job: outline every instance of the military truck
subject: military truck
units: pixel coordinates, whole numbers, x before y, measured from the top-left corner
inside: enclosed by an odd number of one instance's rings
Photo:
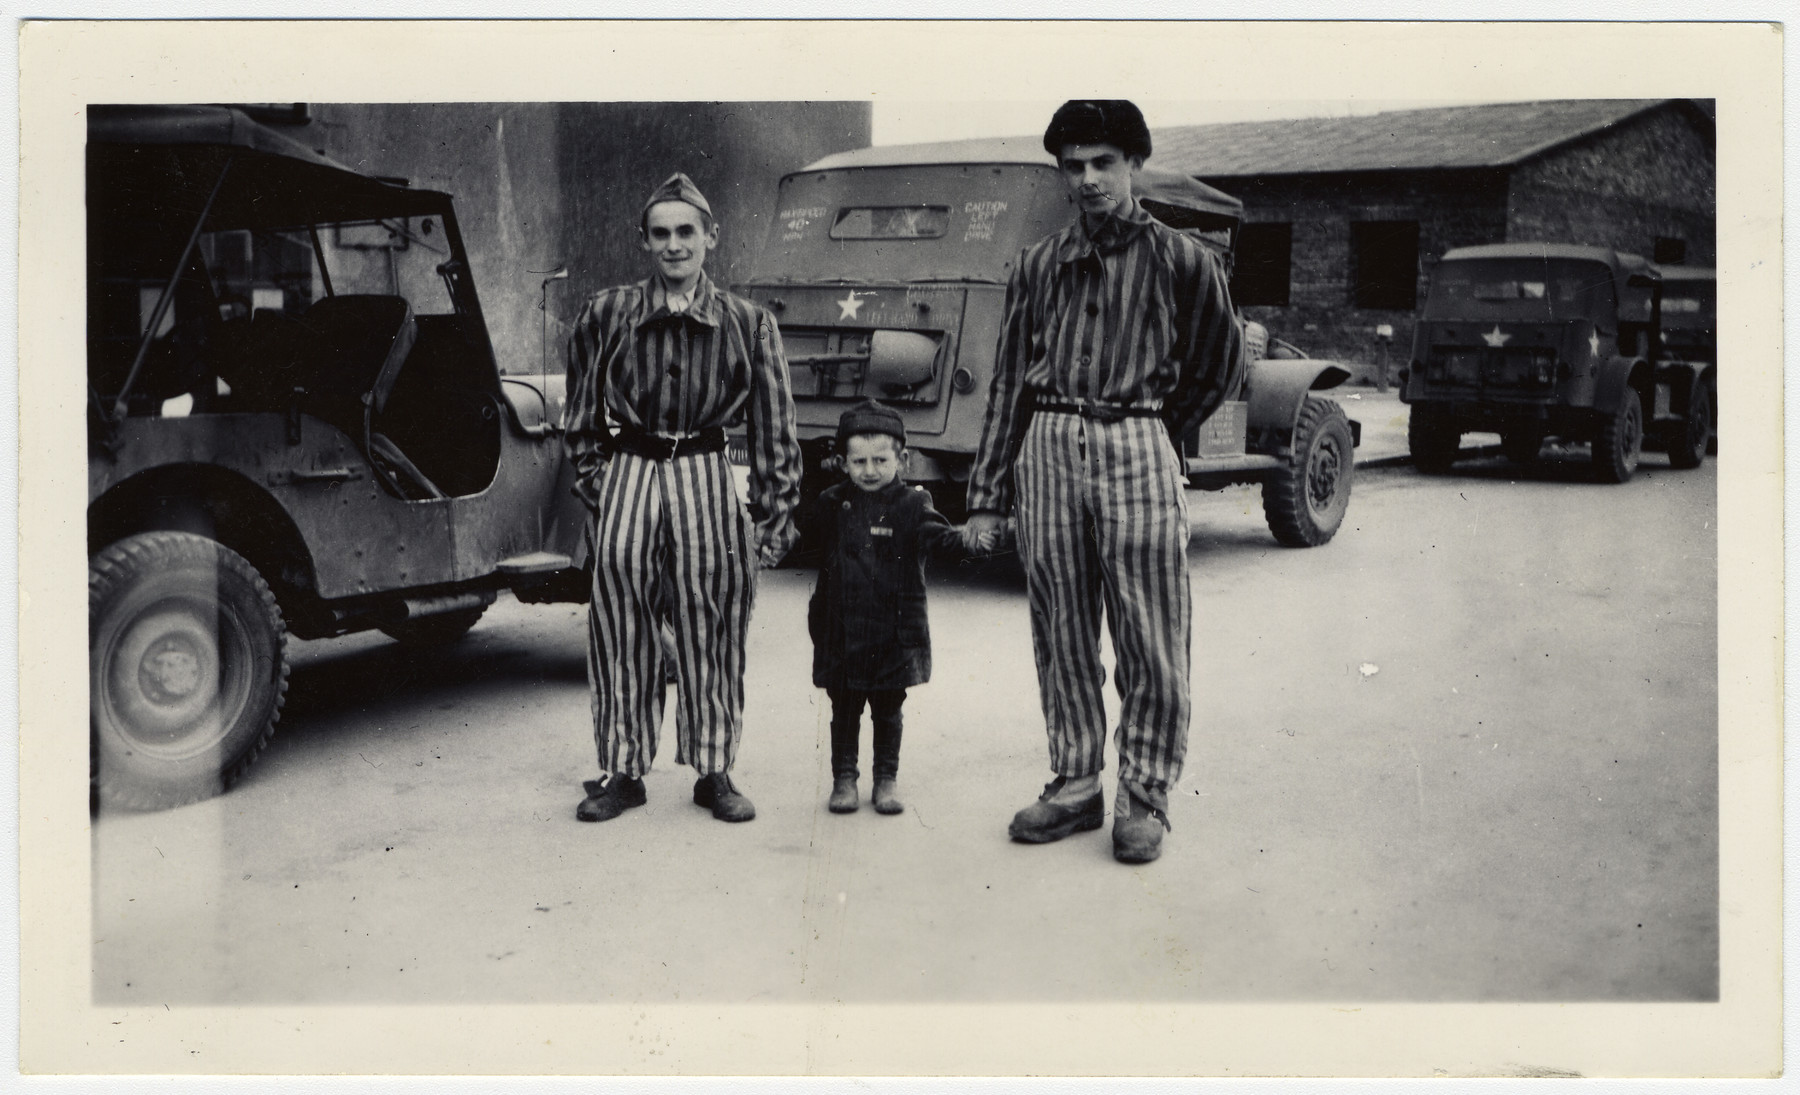
[[[1633,477],[1646,445],[1666,450],[1673,467],[1694,467],[1704,458],[1713,424],[1713,370],[1709,361],[1672,358],[1663,347],[1663,272],[1638,256],[1597,247],[1552,243],[1512,243],[1452,249],[1433,268],[1400,395],[1410,405],[1409,446],[1414,463],[1423,473],[1444,474],[1459,456],[1461,435],[1473,431],[1498,432],[1505,456],[1524,465],[1536,460],[1547,437],[1590,445],[1594,473],[1602,482],[1621,483]]]
[[[1706,415],[1689,414],[1686,425],[1695,434],[1669,450],[1671,462],[1680,467],[1691,457],[1695,466],[1700,462],[1700,454],[1716,454],[1717,441],[1716,342],[1717,312],[1716,272],[1711,268],[1660,265],[1663,284],[1661,319],[1662,349],[1670,359],[1685,362],[1699,370],[1705,381],[1704,391],[1696,394],[1704,401]]]
[[[851,402],[873,396],[894,407],[905,421],[913,456],[907,477],[928,486],[945,512],[960,512],[987,405],[1007,281],[1023,247],[1070,224],[1076,214],[1058,169],[1033,141],[998,139],[859,149],[829,156],[781,179],[771,232],[740,292],[770,308],[778,318],[789,360],[806,469],[802,496],[809,500],[830,481],[837,418]],[[1347,380],[1350,371],[1326,361],[1258,358],[1249,361],[1244,387],[1182,445],[1192,486],[1216,490],[1234,483],[1261,483],[1266,520],[1279,542],[1297,547],[1323,544],[1335,534],[1348,506],[1358,430],[1333,400],[1312,394]],[[1147,211],[1207,244],[1228,268],[1242,217],[1242,202],[1191,177],[1146,166],[1136,186]]]
[[[91,107],[87,143],[90,719],[94,780],[101,801],[144,807],[168,806],[216,794],[244,772],[270,738],[284,702],[289,636],[313,640],[377,627],[405,643],[445,643],[468,631],[502,589],[532,601],[586,599],[586,524],[544,390],[499,374],[450,196],[354,171],[230,107]]]

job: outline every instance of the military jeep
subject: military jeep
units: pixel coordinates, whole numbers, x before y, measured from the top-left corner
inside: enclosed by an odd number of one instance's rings
[[[805,465],[802,500],[813,499],[829,480],[837,418],[854,401],[873,396],[894,407],[905,421],[913,456],[907,477],[927,485],[947,514],[960,511],[986,411],[1008,278],[1022,248],[1069,225],[1076,214],[1058,169],[1033,141],[997,139],[861,149],[829,156],[780,180],[776,217],[747,282],[736,289],[776,313],[787,352]],[[1261,483],[1268,527],[1282,544],[1321,545],[1334,535],[1347,510],[1358,431],[1333,400],[1310,394],[1347,380],[1350,372],[1333,363],[1299,358],[1272,360],[1252,357],[1242,389],[1182,444],[1191,486],[1217,490],[1234,483]],[[1202,241],[1228,267],[1242,219],[1242,202],[1187,176],[1146,166],[1137,178],[1140,201],[1152,215]],[[1246,339],[1246,346],[1267,347],[1267,336]]]
[[[468,630],[503,588],[532,601],[586,599],[584,521],[544,391],[499,374],[450,196],[355,172],[228,107],[91,107],[87,145],[90,717],[94,780],[101,801],[145,807],[174,805],[217,793],[245,771],[271,736],[284,700],[288,636],[316,639],[377,627],[405,643],[446,643]]]
[[[1449,250],[1432,271],[1400,397],[1410,405],[1409,446],[1415,466],[1425,473],[1442,474],[1458,459],[1463,432],[1498,432],[1506,457],[1523,464],[1536,460],[1547,437],[1591,445],[1591,464],[1598,479],[1617,484],[1631,479],[1646,445],[1665,450],[1673,467],[1697,467],[1707,451],[1713,425],[1714,370],[1710,359],[1670,357],[1663,345],[1663,273],[1637,256],[1602,248],[1552,243],[1515,243]]]

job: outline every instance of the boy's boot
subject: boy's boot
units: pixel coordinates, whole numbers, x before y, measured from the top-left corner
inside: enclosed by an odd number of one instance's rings
[[[855,774],[845,774],[833,776],[833,788],[828,801],[828,808],[830,812],[841,814],[856,812],[860,806],[857,785],[857,778]]]
[[[874,809],[880,814],[889,815],[901,813],[905,807],[897,797],[895,780],[890,777],[874,779],[871,798]]]

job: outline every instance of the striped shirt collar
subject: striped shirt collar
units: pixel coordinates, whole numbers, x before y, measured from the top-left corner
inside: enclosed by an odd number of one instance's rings
[[[1080,217],[1063,232],[1058,246],[1057,257],[1060,263],[1070,263],[1094,253],[1111,253],[1122,249],[1136,239],[1152,219],[1133,196],[1128,204],[1117,209],[1091,237],[1086,231],[1084,223]]]
[[[633,322],[633,327],[677,315],[667,308],[666,293],[658,275],[653,275],[639,284],[641,300]],[[692,291],[689,305],[683,314],[707,326],[718,327],[718,291],[704,271],[702,270]]]

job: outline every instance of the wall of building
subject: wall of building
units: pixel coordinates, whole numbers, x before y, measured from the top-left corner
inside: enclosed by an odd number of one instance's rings
[[[1498,170],[1460,171],[1353,173],[1243,178],[1209,178],[1205,180],[1244,200],[1248,222],[1287,222],[1293,226],[1288,306],[1245,306],[1244,314],[1269,328],[1271,335],[1295,344],[1311,355],[1371,368],[1381,357],[1375,329],[1385,323],[1395,329],[1388,353],[1390,368],[1399,369],[1410,349],[1414,313],[1410,310],[1360,308],[1354,304],[1350,279],[1352,221],[1413,221],[1419,224],[1418,294],[1422,300],[1431,262],[1449,248],[1504,241],[1507,228],[1506,179]]]
[[[1507,239],[1515,241],[1552,240],[1610,247],[1651,257],[1657,237],[1684,240],[1688,265],[1712,265],[1715,261],[1716,190],[1714,149],[1709,125],[1695,108],[1673,102],[1621,126],[1551,152],[1515,169],[1509,194]]]
[[[545,349],[551,371],[560,370],[567,330],[588,294],[600,288],[647,276],[646,260],[638,244],[637,215],[648,192],[675,170],[685,171],[702,188],[722,227],[720,252],[708,262],[709,275],[724,285],[745,276],[773,211],[778,177],[826,154],[869,144],[872,111],[866,102],[802,103],[316,104],[309,125],[288,130],[289,134],[366,173],[405,177],[412,185],[451,192],[498,358],[504,371],[535,373]],[[549,284],[547,338],[540,334],[539,302],[545,273],[567,266],[570,278]]]
[[[566,208],[567,245],[563,258],[571,271],[567,302],[576,305],[596,289],[649,276],[649,267],[639,242],[639,219],[646,196],[675,170],[686,173],[706,196],[721,230],[719,250],[707,261],[707,274],[725,287],[746,279],[774,214],[778,179],[829,153],[869,145],[872,109],[868,103],[812,102],[808,103],[672,103],[657,104],[565,103],[559,112],[560,184],[563,194],[586,196]]]

